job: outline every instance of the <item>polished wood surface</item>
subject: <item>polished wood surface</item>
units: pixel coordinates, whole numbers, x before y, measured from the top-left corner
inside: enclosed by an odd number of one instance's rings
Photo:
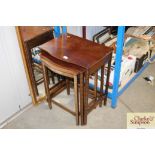
[[[40,46],[39,47],[43,50],[47,52],[52,56],[60,60],[77,65],[85,68],[88,69],[95,65],[96,64],[103,61],[106,57],[107,56],[111,53],[112,49],[103,45],[100,45],[91,41],[69,34],[63,34],[65,35],[61,35],[59,38],[51,40]]]
[[[49,69],[52,65],[52,70],[56,73],[61,74],[59,75],[64,74],[70,74],[72,75],[71,78],[74,74],[75,75],[85,72],[85,69],[82,67],[69,63],[68,63],[64,61],[62,61],[56,58],[48,53],[44,51],[42,51],[41,56],[40,54],[41,58],[42,61],[43,59],[44,63],[45,61],[48,67],[49,65]],[[67,76],[70,77],[69,75]]]
[[[47,32],[50,33],[52,32],[50,31],[54,29],[53,28],[49,26],[20,26],[21,33],[23,40],[24,41],[28,41],[43,34]]]

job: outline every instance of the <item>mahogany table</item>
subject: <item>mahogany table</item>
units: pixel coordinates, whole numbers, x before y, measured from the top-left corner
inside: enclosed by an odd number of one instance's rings
[[[71,65],[76,65],[77,67],[81,67],[85,69],[84,73],[80,75],[81,79],[80,80],[80,90],[81,96],[80,101],[80,107],[81,123],[82,125],[87,123],[87,117],[88,113],[92,111],[99,103],[100,107],[102,105],[102,101],[104,98],[104,103],[105,105],[107,100],[108,86],[110,71],[112,52],[112,48],[107,47],[103,45],[100,45],[91,41],[69,34],[64,34],[57,38],[53,39],[40,46],[39,46],[41,50],[46,52],[54,58],[60,61],[67,63]],[[94,93],[93,91],[95,98],[89,103],[88,104],[89,80],[89,76],[91,75],[95,75],[95,80]],[[103,98],[103,95],[104,67],[108,62],[108,67],[106,85],[104,96]],[[101,79],[100,92],[97,92],[98,71],[101,67]]]
[[[85,71],[85,69],[76,65],[65,62],[55,58],[44,51],[42,51],[41,55],[41,59],[42,63],[44,80],[46,96],[46,99],[50,109],[52,109],[52,105],[54,104],[58,106],[71,114],[76,117],[76,124],[79,125],[79,117],[80,113],[79,108],[79,95],[78,91],[79,89],[78,87],[79,81],[78,83],[79,75],[84,75],[83,74]],[[67,88],[67,95],[70,95],[70,81],[68,81],[72,79],[74,82],[74,98],[75,110],[71,109],[67,107],[61,103],[53,99],[53,98],[61,92],[66,88]],[[52,71],[64,77],[64,78],[59,81],[58,82],[58,83],[52,86],[50,86],[49,79],[48,70]],[[82,99],[83,95],[82,97],[80,92],[80,99]],[[81,92],[82,85],[80,85],[80,90]],[[83,85],[83,81],[80,80],[80,84],[81,82]],[[80,100],[80,102],[82,101],[83,103],[83,100]],[[80,77],[81,80],[81,76]]]

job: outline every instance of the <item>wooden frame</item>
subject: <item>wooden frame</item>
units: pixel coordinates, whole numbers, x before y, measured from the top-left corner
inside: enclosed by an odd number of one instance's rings
[[[26,57],[24,53],[25,50],[24,47],[21,37],[21,32],[20,34],[19,26],[16,26],[16,31],[18,40],[21,53],[22,57],[25,70],[28,83],[30,91],[30,94],[32,98],[32,102],[33,104],[37,104],[38,103],[36,98],[35,93],[32,86],[30,78],[30,75],[28,69],[28,64],[26,62]]]
[[[27,34],[31,36],[32,37],[24,36],[28,39],[25,41],[21,32],[21,28],[18,26],[16,26],[16,31],[19,44],[23,61],[26,74],[30,91],[30,96],[31,94],[33,104],[37,104],[45,99],[45,96],[37,96],[37,92],[36,87],[37,87],[34,81],[34,75],[31,63],[32,60],[31,59],[30,61],[31,57],[29,53],[31,47],[32,48],[41,44],[53,38],[51,37],[53,36],[51,32],[51,28],[49,27],[36,27],[36,31],[34,28],[34,35],[33,32],[29,34]],[[41,30],[41,33],[37,33],[40,32]],[[28,29],[30,28],[29,26]],[[42,31],[43,29],[43,33]]]

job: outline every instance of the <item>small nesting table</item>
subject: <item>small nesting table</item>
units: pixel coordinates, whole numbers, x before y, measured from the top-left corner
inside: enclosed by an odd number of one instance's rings
[[[46,95],[48,104],[50,109],[52,109],[52,104],[54,104],[65,110],[76,117],[76,124],[79,125],[79,113],[80,115],[79,108],[79,102],[78,83],[78,78],[80,78],[82,77],[78,75],[83,75],[83,74],[85,71],[85,69],[76,65],[68,63],[65,62],[55,58],[50,55],[46,52],[42,51],[41,56],[42,63],[43,69],[44,80]],[[69,79],[73,79],[74,87],[74,97],[75,111],[72,110],[58,102],[52,99],[54,97],[66,88],[67,88],[67,94],[70,95],[70,83]],[[67,78],[63,79],[60,81],[55,85],[50,88],[49,85],[48,69],[49,69],[55,73],[56,73],[65,77]],[[80,91],[81,89],[83,87],[80,87]],[[81,83],[83,84],[83,80]],[[80,94],[80,98],[82,97]]]
[[[44,44],[40,46],[39,47],[44,51],[41,55],[41,58],[43,63],[44,73],[46,72],[46,67],[53,70],[54,72],[54,64],[55,65],[60,68],[55,72],[60,71],[61,71],[60,65],[61,66],[62,64],[63,67],[63,63],[69,67],[70,67],[70,70],[66,69],[66,72],[70,72],[76,68],[77,71],[75,75],[77,78],[74,79],[74,82],[76,81],[78,87],[79,84],[80,89],[79,94],[80,92],[80,98],[79,100],[77,96],[78,96],[78,91],[76,91],[77,95],[75,95],[77,98],[77,103],[80,99],[80,106],[78,114],[80,115],[76,117],[82,116],[81,117],[81,125],[83,125],[87,124],[87,115],[98,105],[102,106],[102,102],[104,99],[104,105],[106,105],[107,100],[108,88],[108,84],[109,80],[111,63],[112,53],[112,48],[107,47],[103,45],[100,45],[91,41],[69,34],[64,34],[57,38],[53,39]],[[106,85],[104,93],[103,94],[104,76],[104,68],[106,63],[108,63],[107,76]],[[89,90],[89,79],[90,75],[94,75],[94,90]],[[97,91],[98,77],[98,70],[101,69],[101,74],[100,91]],[[91,96],[92,100],[89,104],[88,102],[88,96]],[[47,99],[49,95],[50,96],[48,89],[46,89],[46,90]],[[45,87],[47,87],[47,83],[45,80]],[[76,84],[74,83],[74,87],[76,87]],[[60,74],[63,72],[59,72]],[[46,101],[50,100],[50,98]],[[48,65],[47,63],[48,60]],[[78,79],[79,76],[79,81]]]

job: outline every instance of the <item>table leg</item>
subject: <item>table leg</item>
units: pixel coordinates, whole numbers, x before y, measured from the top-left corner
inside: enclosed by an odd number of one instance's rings
[[[95,74],[94,87],[94,91],[95,101],[97,101],[97,90],[98,78],[98,70]]]
[[[86,126],[87,122],[87,115],[88,101],[88,96],[89,82],[89,75],[87,71],[85,74],[85,81],[84,94],[84,123]]]
[[[49,70],[49,71],[51,74],[52,83],[55,84],[54,73],[55,72],[53,72]]]
[[[79,102],[78,95],[79,97],[78,92],[78,85],[77,76],[74,76],[74,95],[75,105],[76,119],[76,124],[79,125]]]
[[[101,101],[99,105],[101,108],[102,106],[102,102],[103,92],[104,78],[104,66],[105,65],[101,66],[101,75],[100,88],[100,93]]]
[[[43,68],[44,84],[45,86],[45,91],[46,95],[49,108],[52,109],[51,96],[49,86],[49,82],[48,69],[44,64],[42,64]]]
[[[104,105],[106,105],[107,101],[108,91],[109,85],[110,71],[111,67],[111,63],[112,55],[111,55],[108,62],[107,76],[106,82],[105,91]]]
[[[66,85],[67,91],[67,95],[70,95],[70,82],[69,78],[66,77]]]
[[[81,125],[84,125],[84,80],[83,73],[81,73],[80,76],[80,111],[81,121]]]

